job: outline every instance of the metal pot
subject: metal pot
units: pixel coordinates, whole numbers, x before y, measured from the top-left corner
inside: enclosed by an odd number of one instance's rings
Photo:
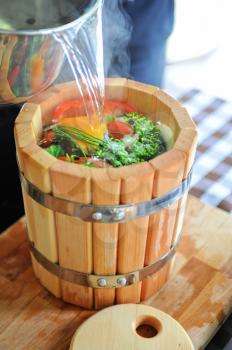
[[[0,6],[1,10],[0,17],[0,104],[18,103],[26,101],[33,95],[47,88],[52,84],[59,74],[64,60],[64,53],[60,43],[55,40],[53,33],[67,30],[79,25],[85,18],[91,16],[98,6],[100,0],[22,0],[24,1],[12,0],[9,3],[5,0],[0,0]]]

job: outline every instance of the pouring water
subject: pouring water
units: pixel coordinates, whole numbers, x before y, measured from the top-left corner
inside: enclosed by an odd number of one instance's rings
[[[53,0],[26,0],[20,1],[12,0],[10,6],[4,0],[0,0],[1,11],[0,20],[0,104],[4,104],[24,102],[34,95],[49,87],[59,76],[67,80],[75,79],[79,93],[83,99],[86,115],[91,119],[92,114],[101,117],[104,94],[102,27],[101,13],[102,9],[102,0],[61,0],[57,1]]]

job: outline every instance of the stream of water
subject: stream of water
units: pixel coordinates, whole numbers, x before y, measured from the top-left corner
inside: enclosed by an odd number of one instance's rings
[[[98,116],[98,122],[101,123],[104,103],[104,76],[103,53],[102,22],[102,1],[100,1],[94,12],[89,15],[87,14],[80,19],[79,23],[74,27],[61,32],[54,32],[53,35],[54,39],[59,42],[62,47],[66,57],[66,61],[65,64],[69,64],[74,80],[75,79],[77,88],[82,99],[86,114],[88,116],[90,124],[92,124],[93,115]]]

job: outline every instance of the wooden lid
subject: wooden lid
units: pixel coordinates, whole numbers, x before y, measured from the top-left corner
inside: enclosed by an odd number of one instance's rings
[[[191,340],[181,325],[171,317],[163,312],[152,307],[145,305],[128,304],[110,307],[92,316],[79,327],[74,336],[69,350],[90,350],[94,349],[109,350],[138,350],[136,349],[147,350],[153,349],[160,350],[194,350]]]

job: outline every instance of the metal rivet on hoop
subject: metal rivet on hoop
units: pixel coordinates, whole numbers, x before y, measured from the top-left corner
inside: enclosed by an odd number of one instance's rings
[[[127,282],[126,278],[124,277],[120,277],[117,281],[117,283],[121,286],[125,286]]]
[[[120,210],[118,210],[114,212],[114,220],[120,220],[118,221],[125,219],[125,215],[124,211]]]
[[[97,280],[97,283],[99,287],[105,287],[107,284],[107,282],[105,278],[101,278]]]
[[[101,221],[103,216],[101,212],[96,212],[92,214],[92,218],[97,221]]]

